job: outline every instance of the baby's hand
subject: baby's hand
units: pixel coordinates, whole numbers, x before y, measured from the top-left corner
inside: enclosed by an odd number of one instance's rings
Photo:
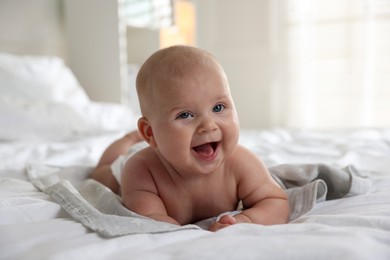
[[[219,230],[223,228],[234,224],[237,223],[236,219],[232,216],[228,215],[224,215],[217,221],[210,225],[209,230],[214,232]]]

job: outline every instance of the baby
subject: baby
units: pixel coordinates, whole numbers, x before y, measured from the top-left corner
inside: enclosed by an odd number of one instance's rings
[[[253,223],[266,225],[287,223],[289,213],[287,196],[270,175],[260,158],[238,143],[239,133],[239,121],[226,76],[221,66],[213,56],[197,48],[185,46],[174,46],[158,51],[148,58],[139,71],[136,83],[142,116],[138,122],[139,133],[133,132],[118,140],[108,147],[95,170],[92,174],[92,178],[96,179],[122,195],[123,204],[132,211],[155,220],[181,225],[192,223],[227,212],[235,210],[241,200],[244,209],[236,215],[227,214],[211,225],[208,230],[215,231],[236,223]],[[119,183],[113,175],[111,164],[115,160],[128,152],[130,148],[142,139],[146,140],[148,146],[125,159]]]

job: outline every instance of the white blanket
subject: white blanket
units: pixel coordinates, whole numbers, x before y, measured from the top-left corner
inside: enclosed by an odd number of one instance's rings
[[[42,165],[55,165],[59,167],[45,167],[53,170],[61,181],[69,181],[72,186],[71,191],[79,193],[95,210],[103,214],[120,216],[124,214],[119,208],[120,200],[102,185],[87,179],[88,173],[108,144],[123,133],[93,136],[64,142],[4,142],[0,144],[0,154],[3,161],[0,167],[0,259],[168,259],[351,259],[381,259],[386,260],[390,258],[390,159],[390,130],[366,130],[329,132],[291,131],[277,129],[268,131],[243,132],[240,142],[261,156],[271,170],[276,171],[272,166],[288,163],[308,165],[302,182],[287,183],[289,175],[282,176],[289,191],[299,191],[302,186],[318,185],[316,193],[321,199],[322,181],[317,180],[306,185],[307,177],[316,178],[312,173],[320,172],[325,173],[324,169],[317,168],[319,161],[334,165],[337,170],[350,163],[357,166],[358,172],[369,178],[352,177],[350,194],[339,199],[315,201],[310,208],[310,203],[295,204],[295,211],[300,206],[308,205],[309,212],[298,212],[299,217],[291,215],[292,221],[284,225],[265,226],[249,224],[235,225],[214,233],[194,227],[173,232],[153,233],[141,233],[131,235],[105,236],[86,227],[64,210],[57,201],[35,187],[26,177],[25,165],[35,163]],[[360,174],[349,167],[353,177]],[[369,188],[366,193],[358,187]],[[328,194],[333,193],[327,183]],[[118,208],[119,212],[114,212],[112,208]],[[368,178],[371,185],[365,185]],[[114,232],[120,234],[117,228]]]

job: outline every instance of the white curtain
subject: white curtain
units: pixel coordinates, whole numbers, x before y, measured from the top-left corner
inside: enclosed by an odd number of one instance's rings
[[[286,44],[286,84],[289,90],[282,93],[284,120],[284,125],[290,127],[322,128],[361,127],[390,127],[390,0],[289,0],[284,29]]]

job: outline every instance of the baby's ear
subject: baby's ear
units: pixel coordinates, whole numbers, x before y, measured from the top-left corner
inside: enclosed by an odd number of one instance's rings
[[[155,147],[157,146],[153,133],[152,127],[150,125],[148,121],[145,117],[141,117],[138,121],[138,127],[139,131],[145,140],[150,146]]]

